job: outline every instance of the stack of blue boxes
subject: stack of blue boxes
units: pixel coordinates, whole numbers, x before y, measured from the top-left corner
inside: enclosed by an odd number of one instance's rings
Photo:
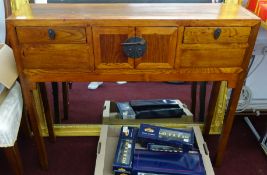
[[[141,124],[139,128],[124,126],[121,129],[120,135],[113,165],[113,170],[116,175],[206,175],[201,155],[198,150],[194,145],[194,141],[195,139],[193,130],[173,129],[145,124]],[[136,148],[137,143],[141,144],[143,147]]]

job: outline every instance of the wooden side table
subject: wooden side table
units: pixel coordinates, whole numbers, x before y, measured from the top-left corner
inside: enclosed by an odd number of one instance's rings
[[[17,11],[7,19],[8,33],[15,55],[26,104],[30,114],[30,121],[33,128],[42,167],[47,168],[48,164],[46,151],[39,127],[40,123],[36,115],[35,102],[32,94],[36,89],[36,83],[43,82],[66,82],[115,81],[215,81],[209,106],[208,117],[205,122],[205,133],[208,134],[221,81],[228,81],[228,87],[233,89],[229,103],[229,108],[226,114],[224,126],[219,142],[215,165],[221,164],[231,130],[238,100],[260,24],[260,19],[239,5],[208,4],[125,4],[63,4],[29,5],[27,14],[23,11]],[[82,126],[70,126],[72,134],[82,130],[89,135],[98,133],[99,125]]]

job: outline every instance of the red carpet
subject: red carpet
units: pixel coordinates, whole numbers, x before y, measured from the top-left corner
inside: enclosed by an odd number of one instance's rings
[[[75,83],[70,93],[70,118],[68,122],[73,123],[86,123],[90,122],[99,123],[101,119],[102,106],[105,99],[119,101],[123,101],[131,99],[162,98],[178,98],[184,102],[190,107],[190,85],[175,85],[163,83],[129,83],[125,85],[118,85],[114,83],[106,83],[100,88],[94,91],[87,90],[87,83]],[[46,140],[47,149],[49,160],[49,171],[42,171],[39,166],[35,143],[31,140],[20,138],[18,142],[24,167],[25,175],[43,175],[47,174],[52,175],[93,175],[95,163],[96,153],[97,137],[59,137],[54,144]],[[233,131],[231,134],[230,141],[225,156],[222,167],[215,169],[215,173],[219,175],[267,175],[267,158],[264,154],[261,148],[241,117],[237,117],[234,123]],[[0,154],[0,175],[11,175],[10,169],[1,149]],[[210,136],[207,141],[212,156],[214,153],[218,137],[216,136]],[[267,117],[257,117],[255,120],[261,130],[267,122]]]
[[[190,110],[191,106],[191,84],[181,84],[181,85],[165,83],[150,83],[132,82],[126,84],[120,85],[113,83],[105,83],[96,90],[88,90],[87,87],[88,83],[74,83],[73,87],[70,91],[69,102],[70,102],[69,109],[69,120],[62,122],[65,123],[101,123],[102,109],[105,100],[118,101],[128,101],[132,99],[147,99],[172,98],[176,99],[177,98],[187,105]],[[51,85],[52,84],[48,83],[48,89],[50,101],[52,101],[52,94]],[[207,105],[211,88],[209,84],[207,87],[207,94],[206,103]],[[60,104],[62,104],[62,97],[59,93],[60,100],[59,98]],[[196,106],[199,106],[198,95],[197,96],[197,102]],[[200,113],[198,107],[196,109],[196,114]],[[62,115],[62,106],[60,106],[60,114]],[[53,109],[52,102],[50,107]],[[198,118],[198,116],[195,117]]]

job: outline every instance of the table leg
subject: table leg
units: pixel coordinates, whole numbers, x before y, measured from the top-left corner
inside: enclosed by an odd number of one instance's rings
[[[33,132],[34,138],[36,144],[39,157],[39,160],[42,168],[44,169],[48,169],[48,161],[46,149],[43,137],[41,135],[38,118],[37,116],[37,112],[35,107],[36,105],[34,101],[33,92],[33,88],[34,86],[31,87],[23,81],[20,81],[22,86],[24,100],[27,107],[27,112],[28,110],[30,124]]]
[[[61,123],[61,119],[59,113],[59,105],[58,90],[58,83],[56,82],[52,82],[53,99],[54,113],[54,119],[56,124],[60,124]]]
[[[15,175],[23,175],[23,168],[20,154],[17,143],[16,141],[14,144],[14,146],[5,148],[4,149],[5,154],[12,169]]]
[[[45,83],[39,83],[40,90],[41,94],[42,102],[44,110],[45,116],[46,121],[49,135],[49,138],[51,142],[55,142],[56,138],[54,133],[53,122],[50,108],[47,95],[47,91],[46,88]]]
[[[245,53],[244,60],[242,64],[242,68],[247,71],[242,72],[239,77],[238,82],[235,87],[235,88],[232,89],[232,91],[228,105],[228,108],[224,119],[224,123],[221,134],[219,140],[217,153],[215,159],[215,166],[220,166],[222,162],[223,157],[227,144],[232,127],[234,120],[235,115],[237,106],[238,104],[239,98],[243,85],[243,83],[248,72],[247,68],[249,64],[251,55],[253,51],[253,47],[249,47],[246,51]],[[260,23],[258,23],[258,24],[252,27],[251,30],[251,34],[249,38],[248,43],[253,46],[255,43],[260,25]]]
[[[212,122],[212,120],[214,113],[216,105],[216,103],[218,98],[221,82],[219,81],[217,82],[213,82],[212,88],[211,95],[209,102],[208,112],[207,117],[205,123],[204,135],[206,138],[209,134]]]
[[[195,114],[196,102],[196,98],[197,86],[197,82],[192,82],[191,85],[191,111],[195,119]]]
[[[207,82],[201,82],[200,85],[200,97],[199,101],[200,105],[199,110],[200,108],[199,115],[199,120],[200,122],[204,122],[205,108],[206,91]]]
[[[29,122],[28,115],[26,110],[26,106],[24,104],[23,108],[21,122],[21,129],[25,137],[29,138],[28,139],[32,138],[32,133],[31,128]]]
[[[62,84],[62,88],[63,102],[63,103],[64,119],[67,120],[68,120],[68,107],[69,103],[68,92],[68,84],[67,82],[63,82]]]
[[[223,129],[221,134],[219,140],[217,151],[215,159],[215,166],[218,167],[221,165],[223,157],[227,144],[232,127],[236,111],[237,106],[239,99],[240,94],[242,87],[242,83],[241,85],[237,84],[239,85],[234,89],[232,91],[228,105],[228,108],[225,116]]]

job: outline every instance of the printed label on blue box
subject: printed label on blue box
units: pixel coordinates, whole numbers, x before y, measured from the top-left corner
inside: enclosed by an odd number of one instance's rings
[[[160,145],[152,143],[148,143],[147,145],[147,149],[150,151],[166,152],[175,152],[173,153],[178,152],[183,152],[183,149],[180,147],[175,147],[163,145]]]
[[[189,143],[191,135],[191,133],[184,132],[171,130],[169,129],[159,129],[159,138],[161,138],[166,140],[170,139],[168,140],[179,140],[186,143]]]
[[[138,128],[133,127],[123,126],[121,129],[120,135],[118,143],[117,148],[115,155],[115,158],[113,164],[113,170],[119,172],[125,172],[130,173],[132,169],[132,163],[135,146],[135,141],[137,136]]]
[[[162,127],[155,126],[147,124],[141,124],[140,127],[138,134],[138,138],[144,146],[148,143],[154,143],[156,144],[170,146],[179,147],[183,148],[183,151],[187,152],[193,149],[194,139],[194,133],[192,129],[190,130],[175,129]]]

